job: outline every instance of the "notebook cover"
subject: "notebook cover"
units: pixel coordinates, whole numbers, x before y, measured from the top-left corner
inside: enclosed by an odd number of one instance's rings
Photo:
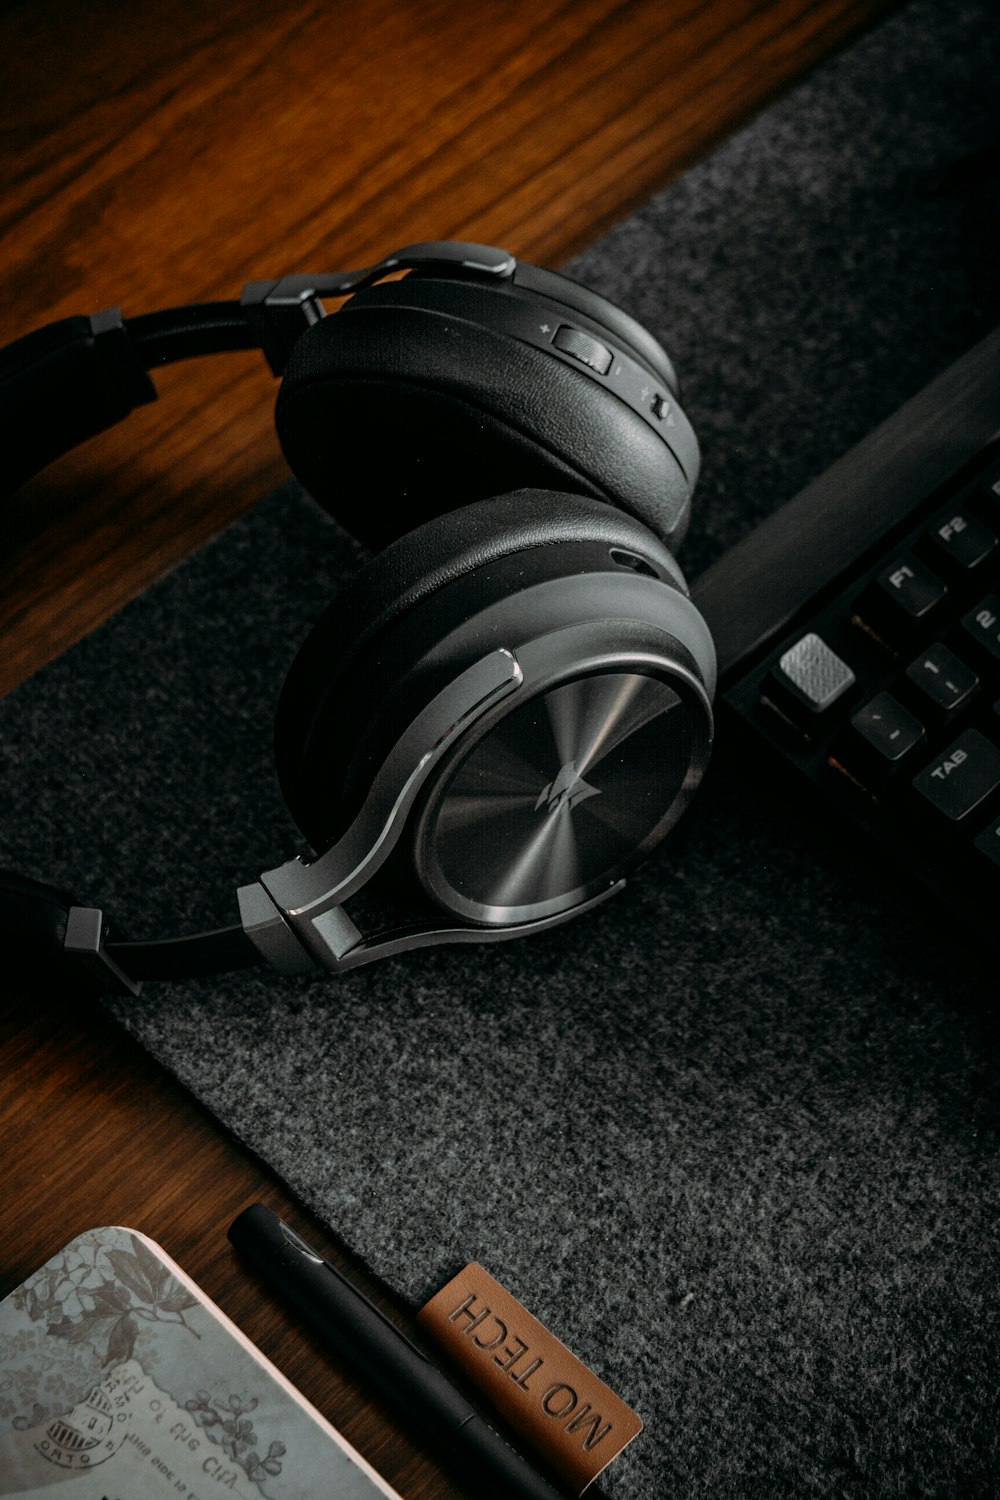
[[[23,1500],[62,1495],[66,1500],[203,1499],[221,1494],[249,1500],[364,1500],[398,1495],[154,1242],[134,1230],[116,1226],[91,1229],[76,1237],[0,1304],[0,1496]]]

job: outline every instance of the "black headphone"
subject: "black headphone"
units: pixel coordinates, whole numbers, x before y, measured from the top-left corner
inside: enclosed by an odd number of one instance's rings
[[[702,775],[710,751],[716,655],[671,552],[685,533],[700,458],[668,355],[643,327],[604,298],[564,277],[485,246],[448,242],[410,245],[364,271],[250,284],[239,301],[187,306],[123,320],[118,309],[50,324],[0,350],[0,435],[4,490],[12,490],[57,456],[157,397],[148,370],[176,359],[260,347],[280,383],[276,430],[289,466],[310,493],[378,554],[321,616],[295,658],[277,704],[276,771],[290,811],[318,857],[287,861],[237,891],[240,923],[216,931],[156,941],[118,941],[101,911],[26,876],[0,871],[0,936],[6,956],[90,974],[100,988],[135,993],[142,978],[190,978],[266,961],[281,972],[340,971],[419,945],[503,939],[542,930],[594,906],[623,886],[623,874],[659,842],[683,811]],[[321,298],[350,298],[328,317]]]

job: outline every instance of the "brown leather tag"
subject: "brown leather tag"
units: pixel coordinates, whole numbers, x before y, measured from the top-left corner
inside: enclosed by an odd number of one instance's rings
[[[644,1427],[640,1418],[477,1263],[470,1263],[419,1311],[417,1318],[499,1411],[571,1486],[578,1496]]]

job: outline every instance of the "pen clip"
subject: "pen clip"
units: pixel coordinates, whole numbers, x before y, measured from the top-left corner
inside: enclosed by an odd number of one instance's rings
[[[290,1246],[318,1265],[326,1264],[324,1257],[314,1250],[287,1224],[282,1220],[278,1219],[278,1226],[282,1235]]]
[[[317,1265],[324,1266],[331,1274],[350,1287],[352,1294],[365,1304],[393,1334],[407,1344],[411,1350],[427,1363],[431,1363],[428,1355],[352,1282],[343,1276],[341,1272],[316,1250],[311,1247],[288,1225],[278,1217],[277,1223],[283,1237],[289,1246]]]

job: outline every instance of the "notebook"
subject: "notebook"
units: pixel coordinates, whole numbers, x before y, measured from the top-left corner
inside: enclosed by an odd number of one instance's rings
[[[29,1500],[63,1496],[67,1500],[200,1500],[222,1496],[246,1500],[371,1500],[398,1495],[153,1241],[131,1229],[115,1226],[91,1229],[77,1236],[0,1303],[0,1496]]]

